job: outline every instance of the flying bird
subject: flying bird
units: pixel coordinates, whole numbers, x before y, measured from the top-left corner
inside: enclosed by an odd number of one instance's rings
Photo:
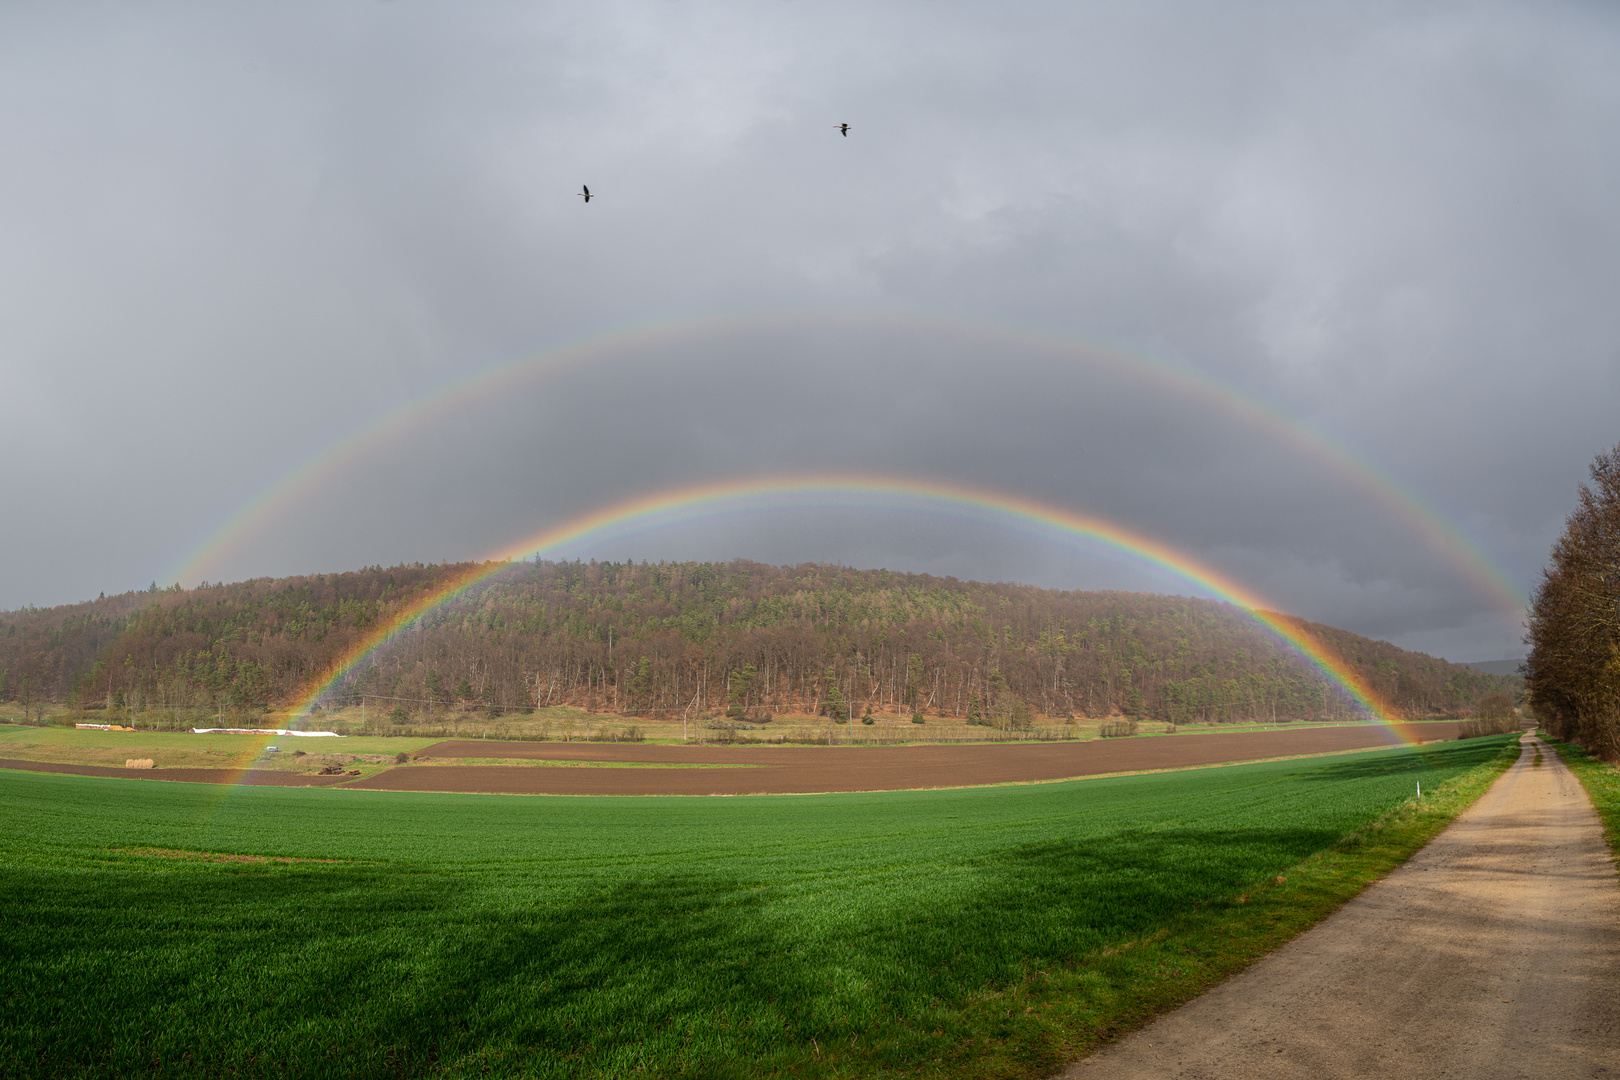
[[[592,198],[588,185],[582,185],[583,189],[581,193],[579,193],[587,204]]]
[[[850,127],[849,123],[842,123],[836,126],[840,131],[843,136],[847,138],[847,134]]]

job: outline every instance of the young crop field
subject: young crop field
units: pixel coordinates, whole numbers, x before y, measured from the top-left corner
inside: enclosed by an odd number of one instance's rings
[[[1195,992],[1311,923],[1439,829],[1503,767],[1512,736],[1335,757],[1035,785],[869,794],[719,798],[563,798],[208,786],[0,771],[0,1073],[9,1076],[865,1076],[1041,1076],[1084,1048]]]

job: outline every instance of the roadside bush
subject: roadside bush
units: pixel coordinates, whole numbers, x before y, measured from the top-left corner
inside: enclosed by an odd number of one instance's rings
[[[632,725],[621,731],[613,731],[601,732],[587,736],[586,741],[597,742],[626,742],[639,743],[645,740],[645,732],[637,725]],[[734,729],[735,725],[720,721],[708,726],[721,729]]]
[[[1490,719],[1476,719],[1463,724],[1459,730],[1458,740],[1496,735],[1509,734],[1519,730],[1521,726],[1518,717],[1511,714],[1506,717],[1498,717]]]
[[[1131,736],[1138,733],[1139,725],[1135,719],[1124,719],[1122,720],[1105,722],[1099,726],[1098,733],[1101,738],[1114,738]]]

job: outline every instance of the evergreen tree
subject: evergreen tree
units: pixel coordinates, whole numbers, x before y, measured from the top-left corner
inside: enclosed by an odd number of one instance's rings
[[[830,665],[826,670],[825,677],[828,688],[822,701],[821,712],[833,718],[836,723],[846,723],[851,717],[850,708],[838,685],[835,669]]]
[[[756,668],[751,664],[746,666],[740,671],[735,672],[731,675],[727,716],[734,718],[742,718],[747,715],[750,697],[754,680],[757,674]]]

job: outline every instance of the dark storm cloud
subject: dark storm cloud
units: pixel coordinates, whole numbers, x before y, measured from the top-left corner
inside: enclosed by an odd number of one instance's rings
[[[403,2],[240,7],[10,5],[0,21],[0,363],[8,422],[4,606],[142,585],[256,490],[356,422],[479,367],[616,325],[761,306],[914,308],[1040,326],[1165,357],[1220,378],[1338,440],[1442,511],[1528,589],[1591,454],[1617,440],[1611,403],[1619,398],[1620,29],[1608,8],[1582,5],[891,5],[640,3],[445,7]],[[835,328],[821,334],[733,335],[612,362],[436,419],[324,482],[231,556],[229,576],[482,554],[573,513],[637,492],[743,473],[837,467],[956,478],[1112,516],[1185,547],[1298,613],[1464,659],[1514,652],[1518,630],[1466,576],[1320,463],[1193,403],[1014,348]],[[795,517],[645,538],[636,553],[833,559],[1054,584],[1166,587],[1150,572],[938,522],[841,520],[818,531]]]
[[[619,497],[686,485],[694,478],[739,478],[825,471],[952,479],[1085,510],[1215,557],[1284,607],[1307,610],[1332,588],[1339,610],[1350,610],[1365,591],[1376,597],[1354,610],[1361,626],[1394,632],[1415,621],[1454,617],[1458,594],[1478,605],[1477,587],[1424,548],[1424,535],[1300,444],[1248,427],[1237,413],[1212,413],[1208,396],[1168,390],[1151,372],[1100,354],[1050,352],[1002,335],[965,335],[947,328],[729,329],[646,347],[576,370],[514,386],[432,413],[401,436],[381,442],[279,528],[269,528],[239,565],[265,565],[295,549],[306,562],[346,538],[350,562],[403,543],[401,558],[424,542],[464,555],[469,521],[485,536],[513,540]],[[983,536],[960,546],[951,526],[864,511],[854,519],[832,512],[777,525],[726,522],[684,530],[683,544],[708,556],[857,561],[855,552],[883,550],[885,564],[1061,585],[1128,587],[1115,571],[1076,571],[1071,557],[1042,573],[1028,543],[1009,537],[999,547]],[[656,556],[675,552],[656,536],[598,554]],[[909,349],[906,365],[885,362]]]

